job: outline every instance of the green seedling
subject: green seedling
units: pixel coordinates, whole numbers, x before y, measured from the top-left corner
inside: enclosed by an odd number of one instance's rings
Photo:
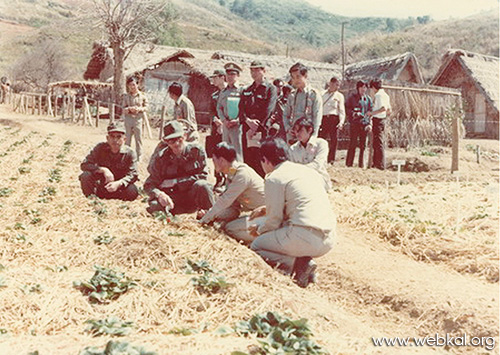
[[[119,336],[123,336],[128,335],[133,327],[133,322],[126,322],[119,318],[114,316],[111,316],[107,318],[102,320],[87,320],[86,322],[88,325],[85,331],[89,333],[95,337],[103,335]]]
[[[144,347],[132,345],[126,342],[121,342],[109,341],[103,350],[101,350],[96,347],[87,347],[78,355],[157,355],[156,352],[146,350]]]
[[[109,244],[116,238],[112,236],[111,236],[108,231],[104,232],[104,233],[97,236],[93,239],[95,243],[99,245],[102,244]]]
[[[26,285],[25,285],[21,288],[22,290],[25,294],[32,293],[41,293],[43,292],[43,288],[42,285],[38,284],[28,284]]]
[[[112,269],[110,269],[96,265],[94,267],[96,271],[89,282],[81,281],[74,281],[73,286],[81,290],[81,292],[88,296],[91,303],[100,303],[102,304],[107,303],[118,298],[132,288],[136,287],[137,283],[122,273]]]
[[[6,187],[8,188],[0,188],[0,197],[5,197],[10,196],[13,192],[14,190],[10,188]]]
[[[197,288],[199,292],[210,294],[226,291],[232,284],[227,282],[224,275],[219,271],[211,266],[208,262],[204,260],[196,262],[187,259],[186,262],[185,273],[190,274],[197,273],[201,275],[191,278],[191,284]]]
[[[48,181],[51,182],[60,182],[62,178],[61,175],[61,170],[58,168],[54,168],[56,169],[50,169],[49,172],[49,177]]]
[[[187,336],[199,333],[198,332],[198,330],[193,328],[181,327],[177,327],[172,329],[167,333],[170,334],[186,336]]]
[[[31,168],[22,166],[18,168],[18,172],[21,174],[27,174],[31,172]]]
[[[185,273],[187,274],[200,273],[204,273],[208,272],[211,273],[215,273],[219,271],[215,269],[205,260],[202,260],[194,262],[189,259],[186,259]]]

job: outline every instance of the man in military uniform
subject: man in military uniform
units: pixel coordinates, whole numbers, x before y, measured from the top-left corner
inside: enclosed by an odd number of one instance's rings
[[[134,183],[138,178],[136,166],[136,154],[131,148],[125,145],[125,136],[126,130],[122,122],[116,122],[110,124],[107,129],[107,142],[100,143],[94,147],[81,164],[81,168],[83,172],[79,177],[83,194],[87,197],[91,195],[96,195],[100,198],[107,199],[117,199],[129,201],[135,200],[138,195],[138,190]]]
[[[251,75],[254,82],[242,91],[239,107],[239,116],[240,122],[243,128],[242,141],[244,161],[260,175],[264,177],[264,172],[261,167],[259,154],[260,140],[266,137],[270,117],[275,109],[277,98],[277,89],[273,84],[265,80],[265,67],[261,61],[253,61],[250,66]]]
[[[241,141],[241,127],[238,118],[238,106],[240,99],[241,87],[238,85],[237,80],[242,69],[235,63],[230,62],[225,65],[227,85],[220,93],[217,105],[218,118],[222,121],[222,140],[233,146],[235,148],[237,155],[237,160],[243,162],[243,157]]]
[[[150,196],[148,212],[165,211],[173,214],[190,213],[202,209],[206,210],[211,208],[214,202],[212,187],[207,181],[208,171],[205,150],[196,143],[187,143],[185,139],[185,132],[181,123],[175,120],[169,122],[164,128],[164,139],[168,147],[159,152],[150,166],[150,174],[144,185],[144,189]]]
[[[226,85],[225,74],[224,70],[216,69],[213,73],[211,77],[211,83],[215,86],[216,90],[212,93],[211,98],[210,112],[212,117],[211,128],[211,135],[206,137],[206,145],[207,155],[211,158],[211,153],[216,144],[220,143],[222,140],[222,121],[218,117],[217,108],[217,104],[221,91],[225,89]],[[216,181],[215,188],[220,188],[224,183],[224,174],[216,171],[215,174]]]
[[[309,85],[307,81],[308,71],[308,67],[299,62],[290,67],[289,72],[292,79],[292,83],[295,89],[290,93],[283,116],[285,130],[287,134],[287,139],[288,143],[296,141],[292,131],[295,121],[302,117],[312,120],[314,126],[313,135],[318,136],[322,118],[322,98],[320,93]]]
[[[174,119],[179,120],[183,120],[188,127],[187,137],[186,138],[188,142],[193,142],[199,140],[199,136],[197,123],[195,115],[195,109],[193,104],[189,98],[183,94],[183,89],[181,84],[174,82],[169,86],[168,91],[170,98],[175,102],[174,109]]]
[[[216,171],[223,173],[227,175],[227,187],[225,191],[217,200],[212,208],[207,212],[203,211],[198,217],[202,217],[199,223],[208,224],[214,221],[226,222],[224,228],[228,234],[238,240],[247,241],[254,240],[250,238],[247,231],[248,217],[239,217],[242,211],[251,211],[261,206],[265,205],[264,192],[264,180],[253,169],[246,164],[236,161],[236,150],[225,142],[221,142],[215,147],[213,155],[213,160]]]
[[[126,132],[126,139],[125,143],[127,146],[131,146],[132,135],[135,138],[137,159],[139,162],[142,152],[142,129],[143,121],[147,108],[147,98],[138,88],[137,78],[131,77],[127,79],[127,92],[123,97],[123,116]]]

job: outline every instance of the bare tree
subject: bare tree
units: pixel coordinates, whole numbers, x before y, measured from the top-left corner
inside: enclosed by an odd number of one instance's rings
[[[18,83],[22,83],[31,90],[44,91],[49,83],[52,82],[67,79],[70,73],[66,63],[67,53],[65,49],[58,41],[52,40],[45,40],[36,44],[31,51],[20,58],[11,70],[11,74],[14,81]]]
[[[137,44],[154,40],[156,31],[167,24],[163,23],[165,18],[161,15],[167,4],[166,0],[93,0],[95,9],[100,23],[105,29],[107,33],[109,42],[114,54],[114,97],[115,103],[125,91],[124,62],[132,50]]]

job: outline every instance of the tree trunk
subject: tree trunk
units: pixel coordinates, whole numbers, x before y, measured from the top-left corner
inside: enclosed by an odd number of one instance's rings
[[[114,54],[114,81],[113,96],[113,100],[116,104],[121,106],[122,102],[121,103],[122,96],[125,92],[125,84],[124,65],[124,61],[125,51],[121,43],[113,43],[112,47]]]

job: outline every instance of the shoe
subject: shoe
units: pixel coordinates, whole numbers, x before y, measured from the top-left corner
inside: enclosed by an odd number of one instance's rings
[[[300,257],[296,259],[294,266],[294,274],[293,278],[295,282],[298,286],[302,288],[306,288],[311,281],[315,278],[314,274],[317,267],[317,264],[309,257]]]

